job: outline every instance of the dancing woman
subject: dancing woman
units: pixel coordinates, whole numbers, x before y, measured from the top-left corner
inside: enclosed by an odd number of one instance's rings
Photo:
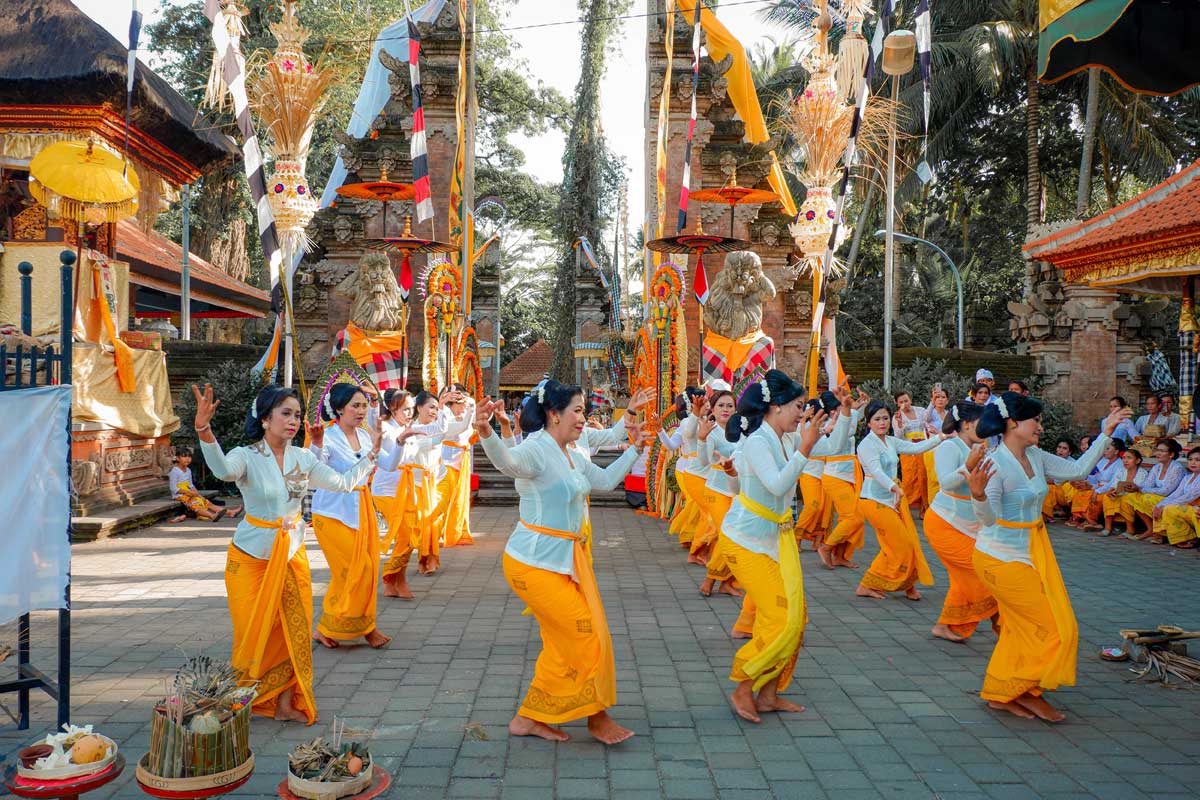
[[[969,482],[976,515],[981,523],[973,559],[975,571],[998,601],[1002,622],[998,640],[987,668],[981,695],[991,708],[1028,718],[1034,716],[1056,723],[1065,717],[1044,698],[1042,693],[1075,683],[1078,642],[1078,627],[1041,513],[1047,489],[1046,477],[1070,481],[1087,475],[1100,458],[1118,424],[1130,417],[1129,408],[1116,408],[1104,422],[1103,432],[1077,462],[1061,458],[1040,449],[1042,402],[1027,396],[1006,391],[985,410],[974,431],[980,439],[1002,435],[1002,444],[970,473]]]
[[[441,396],[442,416],[448,429],[442,440],[440,476],[437,483],[439,504],[435,517],[439,535],[445,548],[474,544],[469,527],[472,423],[475,403],[460,383],[444,389]],[[454,426],[453,431],[449,427],[456,422],[463,423],[464,427]],[[425,573],[436,571],[435,565]]]
[[[520,497],[518,522],[505,547],[502,569],[510,586],[538,620],[543,644],[529,690],[508,728],[512,734],[564,741],[569,737],[556,725],[586,716],[589,732],[604,744],[617,744],[634,734],[616,723],[606,712],[616,701],[616,681],[612,644],[592,565],[583,547],[584,502],[591,491],[608,491],[618,485],[637,459],[645,438],[639,425],[628,426],[635,444],[604,470],[582,455],[576,444],[586,421],[582,389],[548,380],[524,409],[521,426],[528,432],[546,431],[510,449],[492,432],[490,421],[498,404],[486,400],[477,407],[476,428],[485,453],[501,473],[513,478]]]
[[[835,425],[825,446],[826,452],[822,486],[837,516],[837,522],[817,550],[823,564],[827,568],[843,567],[857,569],[858,565],[851,560],[853,553],[864,545],[865,521],[859,507],[859,497],[862,487],[862,472],[855,453],[854,438],[863,407],[871,402],[870,397],[861,391],[852,402],[848,391],[843,397],[839,416],[848,420],[848,426],[841,428]]]
[[[319,460],[311,451],[290,444],[304,421],[297,391],[268,385],[258,393],[247,417],[246,436],[256,443],[224,453],[212,433],[211,420],[220,400],[214,400],[211,386],[206,384],[203,393],[193,385],[196,402],[195,430],[207,465],[216,479],[236,483],[244,499],[246,512],[237,527],[227,553],[225,580],[233,628],[232,664],[244,681],[256,683],[259,691],[253,704],[254,713],[313,724],[317,718],[313,687],[311,636],[313,614],[311,582],[300,507],[309,487],[349,493],[370,473],[379,450],[379,434],[375,430],[363,456],[341,474]]]
[[[705,476],[695,474],[698,439],[699,420],[707,414],[707,405],[704,390],[693,386],[687,388],[684,396],[687,404],[679,413],[681,421],[673,437],[659,436],[666,446],[679,452],[675,468],[677,482],[684,502],[671,520],[669,533],[678,535],[680,544],[689,548],[689,562],[699,563],[699,559],[690,554],[690,545],[703,524],[702,500]]]
[[[716,532],[716,539],[706,566],[706,576],[698,589],[703,596],[710,596],[715,586],[722,593],[741,598],[745,593],[733,586],[732,574],[724,555],[726,546],[721,530],[725,516],[729,511],[736,488],[727,470],[727,462],[735,454],[736,446],[725,437],[724,433],[729,420],[736,411],[736,402],[732,391],[718,390],[710,399],[712,418],[699,427],[698,463],[707,473],[703,495],[703,506],[708,518],[710,529]]]
[[[901,486],[908,503],[919,517],[928,505],[928,481],[924,455],[931,447],[920,452],[901,452],[899,469]],[[913,404],[911,395],[905,391],[899,391],[893,396],[897,404],[897,409],[893,417],[892,426],[895,437],[912,442],[923,442],[929,438],[926,430],[927,418],[927,409]]]
[[[857,596],[884,599],[884,592],[904,591],[907,598],[914,601],[922,599],[915,583],[932,585],[933,580],[922,550],[905,492],[896,481],[901,456],[917,456],[938,446],[943,439],[942,435],[916,442],[887,435],[890,422],[888,407],[882,402],[874,400],[865,410],[869,432],[858,445],[857,454],[864,476],[860,494],[859,510],[875,531],[881,549],[864,575],[856,591]]]
[[[976,427],[985,407],[968,401],[955,404],[945,418],[941,431],[950,437],[934,449],[934,469],[940,486],[923,523],[925,537],[946,568],[949,582],[940,616],[931,632],[933,636],[954,642],[965,642],[974,632],[979,622],[991,618],[995,623],[998,613],[997,601],[975,572],[973,562],[975,543],[980,527],[967,486],[968,473],[986,456],[986,441],[976,434]]]
[[[818,437],[825,415],[819,412],[797,437],[796,430],[804,415],[805,390],[781,371],[772,369],[761,379],[747,388],[727,426],[726,437],[732,441],[747,438],[733,458],[740,489],[723,521],[722,532],[726,538],[725,559],[756,610],[752,638],[735,654],[729,678],[738,684],[730,697],[736,714],[752,722],[760,722],[759,713],[772,711],[801,712],[803,707],[780,698],[778,693],[788,688],[803,638],[806,614],[801,567],[793,531],[792,504],[798,478]]]
[[[935,436],[942,432],[945,421],[950,411],[949,406],[948,395],[941,383],[935,383],[931,389],[930,405],[925,409],[925,432],[927,437]],[[931,504],[939,489],[934,460],[935,450],[928,451],[922,456],[926,475],[926,496]]]
[[[381,648],[391,640],[376,629],[377,584],[380,545],[375,508],[371,500],[368,473],[355,487],[351,494],[317,488],[312,501],[313,531],[329,565],[330,577],[314,639],[328,648],[337,648],[339,642],[365,637],[370,647]],[[369,402],[365,393],[355,384],[337,383],[324,397],[320,411],[320,420],[336,423],[328,428],[316,426],[312,429],[310,449],[317,458],[338,472],[344,472],[366,457],[372,446],[371,436],[361,427],[368,414]]]

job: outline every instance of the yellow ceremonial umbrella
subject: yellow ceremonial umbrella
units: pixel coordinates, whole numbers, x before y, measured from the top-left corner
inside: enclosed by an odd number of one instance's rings
[[[115,222],[133,215],[137,211],[139,183],[136,173],[123,158],[89,140],[62,142],[47,146],[32,159],[29,166],[29,189],[34,198],[42,205],[66,219],[96,225],[107,222]]]

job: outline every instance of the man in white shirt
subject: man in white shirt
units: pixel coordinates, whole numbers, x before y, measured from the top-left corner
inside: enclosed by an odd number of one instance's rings
[[[1145,402],[1146,414],[1138,417],[1134,424],[1139,435],[1146,436],[1146,426],[1151,425],[1164,427],[1166,436],[1174,436],[1178,434],[1179,421],[1177,416],[1169,417],[1162,412],[1160,399],[1155,395],[1149,395]]]

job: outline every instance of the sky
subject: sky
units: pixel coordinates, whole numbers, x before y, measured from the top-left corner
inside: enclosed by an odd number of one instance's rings
[[[617,35],[614,45],[609,48],[605,75],[601,85],[602,124],[611,148],[626,161],[630,179],[630,231],[636,230],[644,218],[644,195],[640,177],[644,172],[644,108],[646,101],[645,59],[646,13],[650,0],[635,0]],[[579,77],[579,38],[582,26],[577,22],[577,4],[560,0],[519,0],[503,26],[509,28],[532,77],[572,97]],[[763,23],[758,16],[771,0],[724,0],[717,11],[718,17],[749,50],[769,37],[779,42],[789,38],[783,29]],[[560,181],[562,176],[562,158],[565,136],[553,133],[533,138],[515,136],[513,141],[526,153],[528,171],[542,181]],[[74,0],[75,4],[110,31],[123,44],[127,44],[131,4],[125,0]],[[158,17],[159,0],[140,0],[146,25]]]

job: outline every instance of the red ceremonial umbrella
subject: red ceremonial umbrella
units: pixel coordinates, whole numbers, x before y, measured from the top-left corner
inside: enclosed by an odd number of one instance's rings
[[[399,237],[388,237],[372,240],[377,248],[398,251],[402,254],[402,262],[399,283],[403,298],[406,304],[413,284],[413,278],[409,256],[414,253],[449,253],[456,252],[457,248],[451,244],[421,237],[414,235],[411,229],[411,217],[406,217],[403,234]],[[407,386],[408,354],[408,345],[407,330],[404,335],[402,386]],[[407,324],[407,304],[405,306],[405,321]]]
[[[760,204],[781,201],[780,196],[774,192],[737,186],[732,184],[718,189],[699,190],[691,194],[691,199],[702,203],[725,204],[730,206],[730,237],[733,237],[734,221],[734,206],[748,204]]]
[[[383,203],[383,232],[386,237],[387,207],[388,202],[409,200],[415,198],[415,191],[411,184],[393,182],[388,180],[387,171],[383,168],[380,181],[349,184],[343,185],[336,190],[337,194],[344,197],[377,201]]]

